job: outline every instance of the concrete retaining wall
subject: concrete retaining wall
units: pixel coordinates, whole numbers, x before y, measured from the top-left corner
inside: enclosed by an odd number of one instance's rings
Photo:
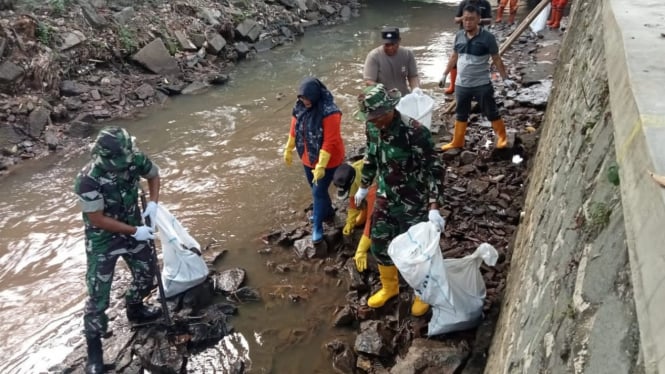
[[[665,309],[665,252],[665,192],[649,179],[646,168],[665,174],[665,106],[660,88],[665,84],[665,41],[658,26],[665,25],[665,4],[646,0],[578,0],[573,3],[569,29],[563,41],[555,74],[555,84],[546,114],[537,155],[532,166],[523,219],[516,238],[507,288],[485,373],[665,373]],[[620,186],[614,185],[613,168],[619,168]]]

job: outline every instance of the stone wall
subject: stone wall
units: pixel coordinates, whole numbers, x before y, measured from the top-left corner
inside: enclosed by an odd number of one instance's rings
[[[507,288],[485,373],[640,373],[644,371],[633,291],[621,191],[618,185],[614,122],[609,89],[603,19],[604,1],[580,0],[573,3],[570,24],[563,41],[554,78],[555,84],[546,113],[538,151],[532,164],[523,220],[516,236]]]

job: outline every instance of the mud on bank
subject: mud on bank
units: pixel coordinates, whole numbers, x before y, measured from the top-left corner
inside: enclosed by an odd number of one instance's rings
[[[212,85],[224,84],[229,79],[227,74],[240,61],[292,41],[310,26],[338,24],[357,14],[360,7],[358,0],[294,0],[260,1],[230,0],[218,1],[198,0],[194,1],[62,0],[37,1],[21,0],[1,0],[0,5],[0,178],[10,173],[22,161],[81,146],[82,139],[95,133],[100,123],[114,119],[131,117],[144,108],[163,104],[170,96],[194,93]]]

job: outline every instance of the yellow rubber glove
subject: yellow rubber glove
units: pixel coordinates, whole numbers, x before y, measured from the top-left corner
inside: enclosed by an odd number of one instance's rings
[[[289,166],[292,164],[292,157],[293,149],[295,146],[295,138],[289,135],[288,140],[284,148],[283,158],[286,165]]]
[[[356,221],[361,212],[361,210],[350,208],[349,208],[347,212],[347,217],[345,225],[343,229],[343,235],[347,236],[352,234],[353,230],[356,225]]]
[[[371,241],[369,237],[363,235],[360,240],[355,254],[354,259],[356,266],[357,270],[360,272],[364,271],[367,267],[367,253],[371,245]]]
[[[322,149],[319,153],[319,158],[317,163],[315,167],[312,172],[313,174],[313,183],[315,183],[320,179],[322,179],[325,175],[325,170],[330,159],[331,155],[326,151]]]

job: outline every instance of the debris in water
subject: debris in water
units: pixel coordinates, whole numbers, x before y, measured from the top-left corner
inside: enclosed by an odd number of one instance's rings
[[[514,155],[512,159],[512,162],[515,164],[520,164],[523,160],[523,158],[519,155]]]

